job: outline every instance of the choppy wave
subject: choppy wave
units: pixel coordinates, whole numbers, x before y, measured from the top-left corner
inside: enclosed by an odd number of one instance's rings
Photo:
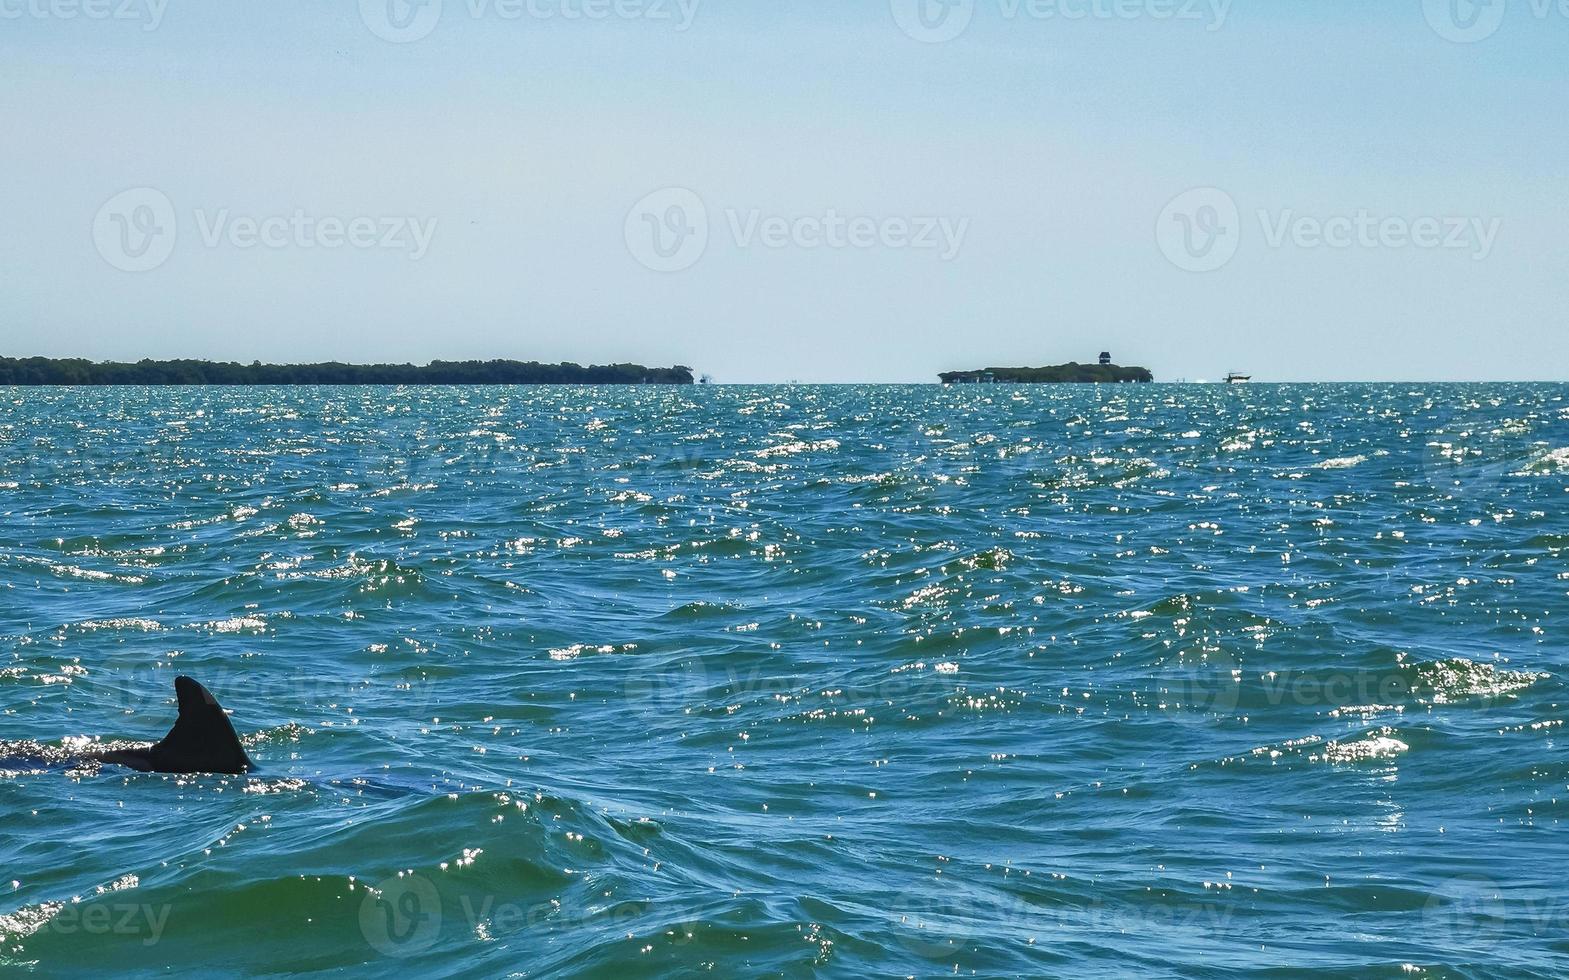
[[[915,387],[911,388],[36,390],[6,393],[0,445],[0,795],[0,965],[45,975],[335,971],[424,975],[1557,976],[1569,907],[1551,872],[1562,861],[1564,672],[1569,417],[1564,386]],[[79,763],[80,754],[156,740],[174,717],[173,676],[194,674],[223,699],[260,771],[241,777],[165,777]]]

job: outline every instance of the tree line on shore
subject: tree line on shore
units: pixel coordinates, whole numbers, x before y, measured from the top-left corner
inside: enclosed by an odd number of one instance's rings
[[[480,361],[433,361],[429,365],[397,364],[358,365],[335,362],[292,365],[181,360],[124,362],[95,362],[84,359],[21,358],[0,357],[0,385],[34,386],[51,385],[359,385],[658,384],[692,385],[696,380],[690,367],[651,368],[636,364],[582,366],[574,363],[548,364],[502,360]]]

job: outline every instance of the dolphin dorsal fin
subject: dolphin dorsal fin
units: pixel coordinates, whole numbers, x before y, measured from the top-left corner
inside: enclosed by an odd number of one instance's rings
[[[180,675],[175,681],[179,716],[168,734],[147,753],[155,771],[174,773],[206,773],[239,774],[254,768],[223,708],[206,688],[190,677]]]

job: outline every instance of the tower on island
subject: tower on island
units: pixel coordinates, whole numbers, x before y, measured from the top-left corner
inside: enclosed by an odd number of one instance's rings
[[[1103,366],[1110,366],[1112,363],[1112,356],[1110,352],[1102,352],[1099,357],[1099,363]]]

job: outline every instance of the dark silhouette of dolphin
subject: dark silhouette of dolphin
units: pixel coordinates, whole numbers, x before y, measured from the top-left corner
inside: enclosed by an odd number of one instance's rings
[[[177,774],[242,774],[254,767],[238,738],[228,716],[211,693],[191,677],[180,676],[174,681],[178,704],[178,718],[164,739],[148,748],[120,750],[87,754],[84,758],[127,767],[138,771]]]

